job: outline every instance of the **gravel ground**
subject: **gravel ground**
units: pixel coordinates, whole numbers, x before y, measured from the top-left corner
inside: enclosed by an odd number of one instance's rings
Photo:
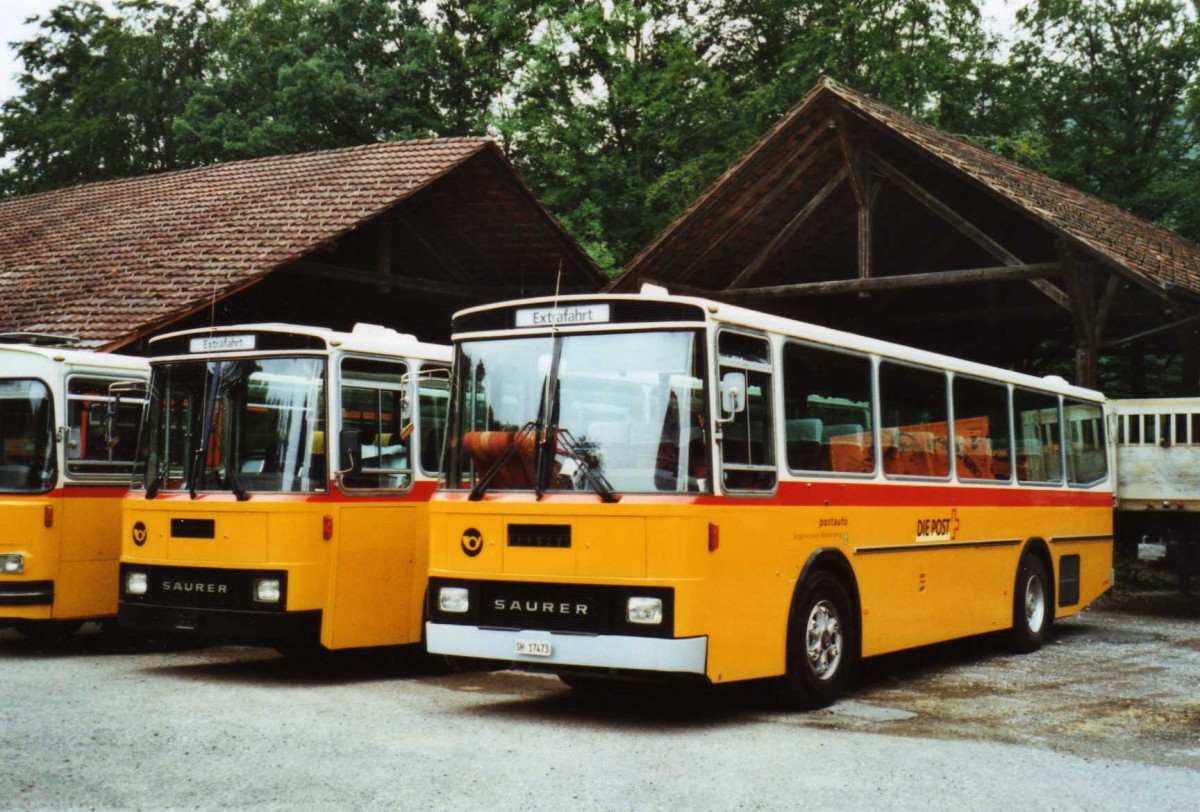
[[[870,660],[853,695],[828,710],[784,714],[763,701],[757,684],[701,692],[644,688],[593,695],[571,691],[551,677],[510,672],[431,673],[421,658],[406,653],[370,652],[299,664],[264,650],[236,647],[167,650],[121,646],[86,632],[46,651],[0,631],[0,809],[171,808],[607,809],[794,809],[802,806],[907,809],[1196,809],[1200,791],[1200,624],[1187,602],[1171,617],[1130,612],[1147,606],[1114,600],[1058,625],[1055,641],[1033,656],[1004,655],[989,637]]]

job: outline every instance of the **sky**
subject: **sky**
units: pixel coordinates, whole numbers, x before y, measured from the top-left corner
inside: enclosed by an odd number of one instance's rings
[[[36,33],[36,27],[24,25],[24,20],[33,15],[43,15],[63,0],[0,0],[0,103],[18,93],[14,76],[21,68],[10,43],[28,39]],[[1011,31],[1015,10],[1027,0],[982,0],[981,5],[985,18],[991,22],[992,31],[1002,32]],[[107,7],[113,8],[113,0],[97,0]]]

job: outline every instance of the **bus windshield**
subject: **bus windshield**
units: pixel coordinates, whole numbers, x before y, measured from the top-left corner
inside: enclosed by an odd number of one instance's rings
[[[474,495],[489,488],[546,491],[594,491],[611,498],[614,492],[704,492],[710,488],[700,333],[689,331],[536,336],[461,343],[454,373],[457,379],[446,475],[448,487],[471,488]]]
[[[41,381],[26,379],[0,379],[0,492],[37,492],[49,490],[54,486],[57,475],[52,402],[49,390]]]
[[[322,358],[278,358],[259,359],[195,360],[155,364],[152,371],[150,402],[139,443],[137,475],[143,479],[149,499],[159,491],[230,491],[242,498],[249,492],[317,492],[326,488],[325,427],[325,364]]]

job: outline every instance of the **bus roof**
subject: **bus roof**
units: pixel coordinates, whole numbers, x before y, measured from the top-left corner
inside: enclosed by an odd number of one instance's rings
[[[1100,392],[1071,384],[1058,376],[1039,377],[801,321],[773,315],[700,297],[670,295],[665,289],[648,285],[638,294],[579,294],[514,300],[460,310],[454,315],[455,333],[451,339],[456,341],[468,335],[495,335],[513,332],[532,333],[553,331],[552,326],[507,328],[483,327],[459,331],[459,319],[494,310],[561,306],[575,303],[636,302],[682,305],[692,305],[704,323],[737,326],[863,352],[895,360],[947,369],[958,373],[986,378],[1092,400],[1104,400],[1104,395]],[[677,317],[656,322],[640,318],[626,322],[625,326],[639,329],[658,328],[676,328],[689,322]],[[601,324],[615,323],[606,321],[560,326],[558,330],[576,332],[594,330]],[[701,323],[699,318],[690,323]]]
[[[16,366],[25,366],[29,367],[59,363],[72,367],[82,367],[123,372],[145,372],[149,369],[146,359],[139,357],[52,346],[37,346],[25,344],[0,344],[0,357],[7,356],[13,361],[0,364],[0,368],[5,376],[10,375]],[[22,359],[26,362],[20,365],[17,359]]]
[[[440,361],[451,361],[452,349],[445,345],[421,342],[414,335],[401,333],[381,325],[357,324],[348,333],[321,327],[283,323],[255,323],[190,329],[165,334],[149,339],[152,352],[161,343],[177,339],[229,336],[269,333],[314,338],[323,342],[325,351],[357,352]],[[180,352],[173,350],[154,357],[180,357],[198,355],[244,355],[246,350]]]

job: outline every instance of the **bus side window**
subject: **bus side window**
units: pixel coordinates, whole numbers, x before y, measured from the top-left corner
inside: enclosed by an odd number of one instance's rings
[[[1061,431],[1057,396],[1015,388],[1013,392],[1014,425],[1017,434],[1016,459],[1018,478],[1023,483],[1059,484],[1062,480],[1061,459]]]
[[[725,331],[718,336],[718,351],[720,358],[719,378],[729,371],[745,373],[745,407],[734,415],[723,415],[721,449],[724,487],[735,490],[764,491],[774,489],[777,475],[774,451],[772,376],[770,370],[770,348],[766,339]]]
[[[419,414],[412,417],[418,425],[420,450],[420,465],[424,473],[433,476],[439,473],[439,456],[442,449],[448,415],[450,368],[443,366],[424,365],[417,382]]]
[[[1007,387],[997,383],[956,376],[953,383],[954,427],[953,443],[956,474],[960,480],[1011,480],[1011,469]]]
[[[872,428],[872,378],[870,358],[849,353],[791,342],[783,347],[784,424],[786,456],[789,469],[797,471],[856,473],[872,473],[875,467]]]
[[[346,488],[377,490],[406,489],[412,482],[412,464],[410,456],[411,438],[403,433],[402,397],[407,366],[403,363],[347,357],[342,360],[341,415],[342,429],[359,429],[360,448],[352,450],[361,456],[363,470],[358,474],[344,476],[342,481]]]
[[[1107,459],[1102,410],[1099,404],[1068,400],[1063,403],[1067,424],[1071,429],[1069,442],[1066,447],[1067,474],[1070,484],[1087,484],[1104,479],[1107,474]]]
[[[122,397],[116,419],[112,447],[105,443],[107,415],[110,403],[109,386],[114,380],[73,376],[68,379],[68,426],[70,430],[67,452],[67,474],[73,476],[107,477],[122,481],[129,478],[133,468],[133,459],[144,400],[127,394]]]
[[[886,361],[880,364],[879,378],[881,411],[880,419],[884,470],[887,475],[922,476],[940,478],[949,476],[949,443],[946,375],[942,372]]]

